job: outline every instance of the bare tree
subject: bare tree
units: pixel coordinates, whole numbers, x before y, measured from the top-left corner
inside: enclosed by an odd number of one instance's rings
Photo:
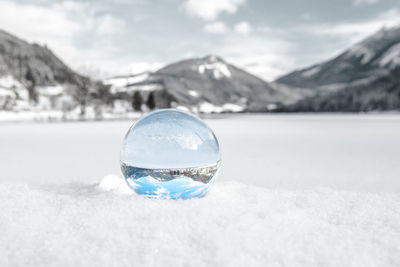
[[[85,77],[75,76],[75,82],[77,86],[77,90],[74,97],[77,102],[78,102],[80,109],[80,115],[82,119],[85,116],[86,112],[86,107],[88,103],[89,97],[89,89],[91,85],[90,83],[90,79]]]
[[[31,68],[28,68],[28,70],[25,76],[25,78],[27,82],[27,87],[29,95],[29,100],[35,102],[33,103],[37,103],[38,99],[38,95],[36,91],[36,79]]]
[[[136,111],[141,111],[141,106],[143,103],[143,99],[141,93],[139,91],[135,91],[134,95],[133,93],[132,102],[132,108]]]

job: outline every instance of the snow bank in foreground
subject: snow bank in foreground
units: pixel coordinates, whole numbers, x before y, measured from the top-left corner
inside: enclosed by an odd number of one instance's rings
[[[387,193],[359,193],[324,189],[305,191],[271,190],[230,182],[218,182],[205,198],[181,201],[148,199],[131,193],[120,178],[112,175],[107,177],[98,185],[77,184],[46,186],[31,186],[24,184],[0,183],[0,266],[209,266],[399,266],[400,262],[400,195]]]

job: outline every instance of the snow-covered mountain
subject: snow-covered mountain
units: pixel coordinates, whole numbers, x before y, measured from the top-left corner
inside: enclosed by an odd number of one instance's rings
[[[366,79],[370,80],[380,76],[388,74],[392,70],[400,66],[400,26],[388,29],[382,29],[375,34],[362,41],[334,58],[325,62],[300,70],[295,71],[284,76],[278,79],[277,82],[289,85],[303,87],[309,87],[313,88],[335,84],[346,84],[357,80]]]
[[[271,111],[281,106],[293,103],[307,95],[307,90],[297,89],[269,83],[228,63],[220,57],[212,55],[201,58],[197,58],[180,61],[169,65],[153,73],[143,73],[139,75],[123,77],[117,77],[103,81],[107,84],[112,84],[112,90],[117,94],[125,94],[125,98],[133,97],[135,91],[141,93],[140,99],[149,106],[154,105],[158,108],[177,107],[203,113],[238,112],[244,111],[253,112]]]
[[[107,96],[107,89],[101,83],[97,83],[86,77],[75,72],[65,64],[48,48],[34,43],[32,44],[4,31],[0,30],[0,110],[8,110],[14,112],[33,112],[37,113],[47,111],[47,113],[44,117],[49,118],[55,114],[59,117],[70,115],[85,116],[89,108],[94,112],[99,113],[99,103],[104,101]]]
[[[82,77],[73,71],[66,65],[49,49],[45,46],[41,46],[37,44],[32,44],[25,41],[4,31],[0,30],[0,76],[10,75],[16,79],[22,81],[34,80],[35,84],[38,86],[54,86],[55,84],[72,83],[70,84],[76,83],[78,79],[82,79]]]
[[[400,110],[400,26],[388,29],[383,29],[347,50],[331,60],[301,70],[295,71],[278,79],[278,83],[306,88],[310,88],[314,90],[314,94],[310,97],[303,99],[288,107],[283,108],[283,110],[298,111],[349,111],[396,110]]]
[[[155,72],[146,72],[133,75],[118,76],[106,79],[101,83],[97,83],[75,72],[65,64],[47,47],[29,43],[4,31],[0,31],[0,110],[8,110],[13,112],[30,111],[28,112],[59,111],[63,114],[70,113],[79,114],[83,117],[89,112],[99,114],[107,113],[123,115],[133,111],[146,111],[159,108],[176,107],[198,113],[244,112],[257,112],[272,111],[283,106],[293,103],[309,95],[309,91],[266,82],[261,79],[234,66],[217,56],[207,56],[203,58],[188,59],[171,64]]]
[[[29,43],[10,34],[0,30],[0,110],[23,111],[59,111],[62,116],[66,114],[83,117],[90,113],[92,117],[123,117],[134,111],[145,111],[161,108],[175,107],[198,113],[306,111],[347,111],[400,110],[400,26],[389,29],[383,29],[331,60],[283,76],[274,83],[269,83],[213,55],[185,60],[170,64],[154,72],[145,72],[133,75],[115,76],[98,83],[75,72],[65,64],[46,47]]]
[[[372,80],[356,82],[350,83],[342,88],[334,90],[330,92],[322,91],[316,91],[315,95],[311,97],[303,99],[291,105],[282,108],[278,111],[303,112],[338,112],[382,111],[391,110],[400,110],[400,66],[386,74],[379,76]]]

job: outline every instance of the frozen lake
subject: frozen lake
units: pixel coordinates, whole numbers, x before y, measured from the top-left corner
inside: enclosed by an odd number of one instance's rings
[[[400,115],[239,115],[206,120],[219,138],[222,149],[222,170],[218,182],[204,198],[183,201],[149,199],[132,193],[120,177],[119,162],[119,150],[124,135],[130,126],[131,122],[45,123],[0,124],[0,266],[254,266],[400,266]]]
[[[293,189],[309,189],[321,187],[361,191],[391,191],[400,192],[400,115],[239,115],[206,120],[208,124],[213,128],[221,144],[223,164],[219,180],[234,181],[270,188]],[[132,122],[93,122],[0,124],[0,157],[1,171],[0,180],[25,181],[32,183],[66,183],[73,182],[96,183],[107,174],[120,174],[119,163],[119,151],[123,137],[130,126]]]

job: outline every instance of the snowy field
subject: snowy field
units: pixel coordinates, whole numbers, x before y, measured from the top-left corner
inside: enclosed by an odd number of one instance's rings
[[[145,199],[128,191],[119,171],[119,150],[123,137],[130,126],[131,122],[3,123],[0,127],[0,266],[253,266],[400,266],[400,115],[246,115],[224,116],[207,121],[220,139],[222,151],[222,169],[219,179],[210,193],[201,199],[181,201]]]

